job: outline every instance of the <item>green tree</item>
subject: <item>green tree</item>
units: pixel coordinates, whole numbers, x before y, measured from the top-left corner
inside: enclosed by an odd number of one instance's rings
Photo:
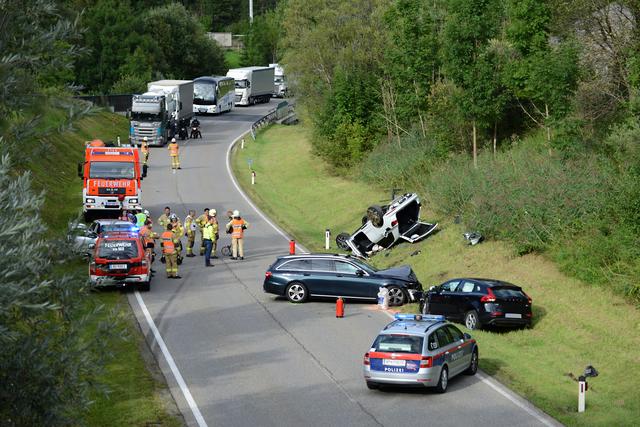
[[[143,17],[142,25],[146,33],[154,43],[149,48],[152,59],[153,71],[167,77],[183,79],[191,79],[203,75],[219,75],[226,71],[223,51],[214,41],[208,38],[197,19],[185,9],[183,5],[176,3],[152,9]]]
[[[432,86],[439,77],[440,58],[438,54],[439,46],[439,27],[438,22],[444,9],[439,0],[399,0],[391,4],[384,15],[384,29],[389,37],[388,46],[385,50],[385,63],[382,69],[387,77],[389,96],[394,95],[397,101],[394,111],[386,113],[388,123],[392,122],[395,117],[402,126],[409,127],[417,115],[422,136],[426,136],[425,115],[428,107],[427,100]]]
[[[265,65],[279,61],[278,48],[279,42],[283,34],[281,18],[281,14],[278,9],[273,11],[268,11],[263,14],[256,17],[244,39],[244,43],[245,47],[243,51],[241,61],[244,66],[258,65]]]
[[[463,91],[462,96],[458,101],[472,125],[472,146],[474,167],[477,163],[477,135],[478,127],[489,127],[492,118],[494,85],[496,81],[493,76],[491,63],[488,58],[483,56],[489,41],[497,35],[501,25],[503,11],[499,0],[451,0],[448,5],[448,13],[443,32],[443,67],[447,76],[453,80]]]
[[[508,22],[506,30],[507,39],[515,48],[517,54],[508,66],[506,81],[517,98],[520,107],[529,119],[545,130],[547,143],[551,145],[551,131],[552,123],[564,117],[571,108],[570,99],[575,90],[579,77],[578,53],[575,45],[569,41],[556,40],[552,45],[549,35],[549,24],[551,20],[551,9],[545,1],[525,0],[509,0],[507,4]]]
[[[19,114],[25,109],[34,105],[38,100],[34,97],[41,85],[63,85],[68,77],[74,59],[81,50],[73,41],[78,32],[74,22],[64,17],[53,1],[37,0],[26,2],[15,0],[4,0],[0,7],[0,81],[0,130],[4,129],[13,115]]]
[[[45,228],[39,213],[44,198],[33,194],[28,173],[17,177],[5,155],[0,161],[0,248],[4,256],[0,258],[2,273],[2,291],[0,295],[0,398],[0,422],[3,426],[66,425],[79,425],[84,410],[91,404],[91,394],[98,390],[97,377],[102,373],[105,361],[110,357],[109,342],[120,329],[111,324],[101,324],[88,336],[85,327],[100,308],[91,306],[85,279],[66,275],[61,272],[61,264],[74,261],[64,258],[65,251],[71,252],[64,242],[44,241]]]
[[[88,49],[89,53],[78,58],[75,65],[78,82],[90,92],[107,93],[116,81],[120,79],[122,74],[121,69],[127,62],[132,53],[139,47],[148,43],[144,35],[145,28],[140,23],[140,18],[128,0],[98,0],[86,8],[79,23],[85,30],[81,41],[82,45]]]

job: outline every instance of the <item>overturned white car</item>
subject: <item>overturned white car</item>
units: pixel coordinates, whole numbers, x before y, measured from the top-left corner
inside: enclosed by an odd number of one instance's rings
[[[408,193],[394,199],[388,206],[372,206],[367,209],[367,214],[363,219],[363,225],[352,234],[342,233],[336,237],[336,243],[342,250],[350,250],[356,256],[365,258],[381,250],[389,248],[401,239],[413,243],[422,239],[435,231],[438,225],[419,221],[419,217],[421,205],[416,193]]]

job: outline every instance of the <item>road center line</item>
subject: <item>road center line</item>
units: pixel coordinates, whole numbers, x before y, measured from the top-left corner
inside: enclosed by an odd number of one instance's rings
[[[154,338],[162,352],[164,357],[182,392],[188,404],[199,427],[208,427],[193,397],[178,368],[151,316],[139,292],[135,291],[135,296],[137,301],[154,336]]]

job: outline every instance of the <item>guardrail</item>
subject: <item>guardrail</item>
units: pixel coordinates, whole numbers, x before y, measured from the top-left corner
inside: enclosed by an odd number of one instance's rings
[[[251,134],[253,139],[255,140],[257,131],[261,128],[279,120],[285,119],[295,114],[295,103],[290,103],[287,101],[283,101],[278,104],[278,106],[272,110],[263,117],[252,124],[251,129]]]

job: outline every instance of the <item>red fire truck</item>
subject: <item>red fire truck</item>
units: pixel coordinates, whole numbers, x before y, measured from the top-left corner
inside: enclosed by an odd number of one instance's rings
[[[130,210],[141,208],[141,181],[146,175],[146,165],[141,166],[138,149],[134,147],[117,147],[95,146],[97,144],[90,144],[86,149],[84,162],[78,164],[78,176],[83,179],[83,211],[86,221],[96,217],[104,217],[119,213],[124,209]]]

